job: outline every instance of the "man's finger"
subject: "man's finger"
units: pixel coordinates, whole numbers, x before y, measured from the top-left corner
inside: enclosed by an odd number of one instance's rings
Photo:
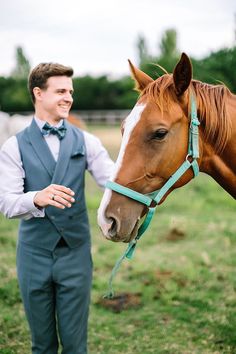
[[[65,193],[73,196],[75,194],[74,191],[67,187],[60,185],[59,185],[54,184],[50,186],[53,187],[53,190],[61,191]]]
[[[65,206],[70,208],[71,207],[71,203],[67,200],[66,199],[59,196],[60,195],[55,195],[53,199],[53,201],[57,201],[56,202],[61,204]]]
[[[65,205],[62,204],[54,200],[50,200],[49,204],[47,204],[61,209],[65,209]]]
[[[76,201],[75,200],[72,196],[67,194],[67,193],[60,191],[57,190],[56,192],[56,189],[53,195],[55,200],[55,197],[60,197],[72,203]]]

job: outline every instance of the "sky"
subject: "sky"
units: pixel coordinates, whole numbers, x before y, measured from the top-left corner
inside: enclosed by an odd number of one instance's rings
[[[21,46],[32,67],[42,62],[56,62],[73,67],[75,75],[80,76],[87,74],[95,76],[104,75],[110,75],[116,77],[129,74],[127,59],[129,59],[138,66],[137,43],[138,38],[141,34],[146,40],[150,54],[158,56],[160,52],[159,46],[163,33],[170,28],[177,30],[177,46],[179,50],[197,58],[201,58],[219,49],[235,45],[236,15],[236,0],[111,0],[42,0],[38,1],[26,0],[0,0],[0,76],[6,76],[10,74],[16,64],[15,55],[17,46]]]

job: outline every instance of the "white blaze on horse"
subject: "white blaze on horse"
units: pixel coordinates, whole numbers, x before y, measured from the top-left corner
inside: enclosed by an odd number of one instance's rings
[[[141,96],[130,114],[125,120],[122,129],[123,136],[120,150],[113,175],[104,193],[98,212],[98,223],[105,237],[113,241],[129,242],[138,235],[140,218],[149,212],[152,206],[152,202],[158,204],[162,203],[171,191],[186,184],[197,174],[199,170],[206,173],[216,180],[232,197],[236,198],[236,97],[223,85],[210,85],[192,79],[192,68],[191,63],[187,55],[183,53],[172,74],[164,74],[155,81],[143,72],[130,63],[131,72]]]

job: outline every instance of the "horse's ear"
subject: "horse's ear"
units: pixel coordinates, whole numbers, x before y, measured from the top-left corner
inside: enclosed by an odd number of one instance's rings
[[[175,68],[173,73],[173,77],[175,89],[177,96],[181,96],[186,90],[189,86],[192,78],[192,66],[189,57],[184,53],[182,53],[180,60],[177,64]]]
[[[140,92],[144,90],[143,89],[150,83],[153,82],[153,79],[142,71],[134,66],[130,60],[128,59],[129,64],[133,79],[135,80],[136,86],[135,84],[135,89]]]

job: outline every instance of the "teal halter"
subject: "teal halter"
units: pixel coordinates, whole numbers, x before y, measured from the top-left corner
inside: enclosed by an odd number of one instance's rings
[[[111,276],[109,282],[109,293],[105,296],[110,298],[113,297],[112,280],[116,273],[120,265],[124,258],[131,259],[133,255],[137,242],[144,233],[148,227],[151,221],[157,206],[161,200],[170,189],[183,175],[189,168],[192,168],[195,178],[199,172],[199,168],[197,160],[199,157],[199,134],[198,127],[200,124],[197,115],[196,101],[193,95],[191,95],[191,113],[189,129],[188,152],[185,160],[182,164],[160,189],[159,189],[147,194],[142,194],[129,188],[123,186],[115,182],[109,181],[107,182],[106,187],[116,192],[139,202],[147,206],[148,207],[148,211],[142,224],[139,228],[137,235],[129,244],[125,252],[115,265],[112,271]],[[152,208],[151,205],[156,205]]]

